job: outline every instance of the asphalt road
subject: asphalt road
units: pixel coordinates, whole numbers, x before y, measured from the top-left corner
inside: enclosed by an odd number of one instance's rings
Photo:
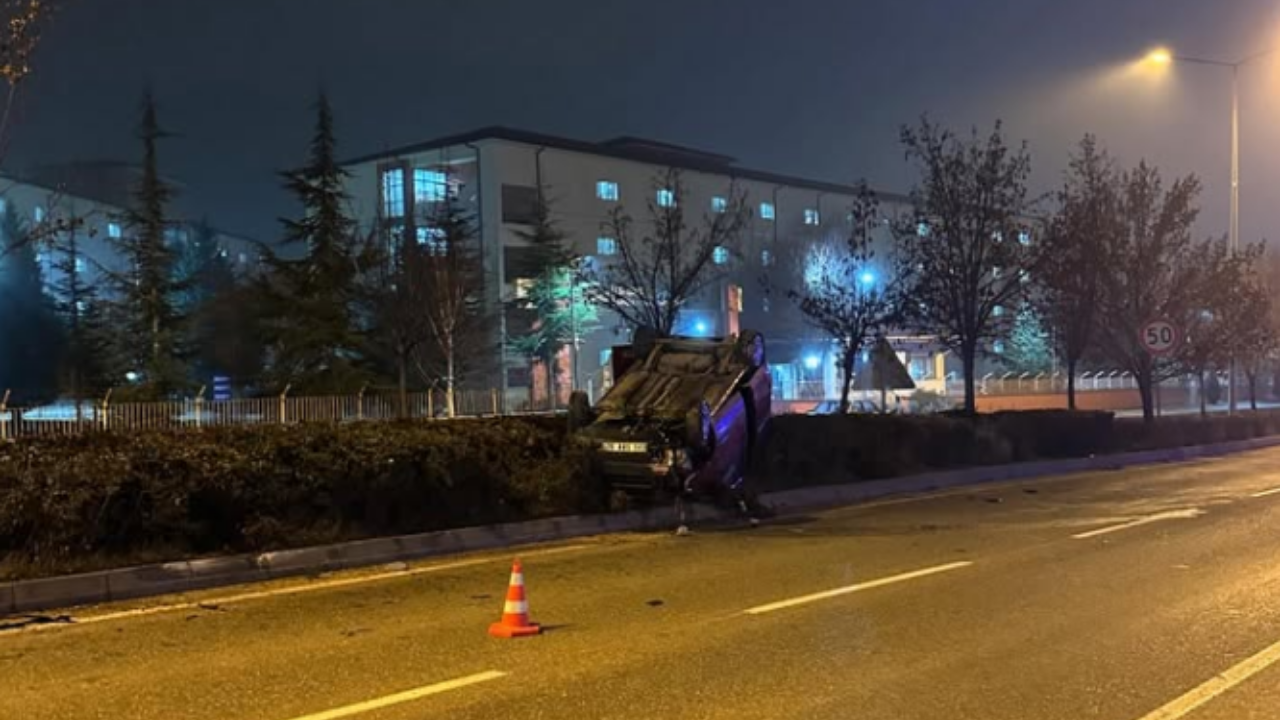
[[[511,557],[491,554],[74,611],[71,624],[26,625],[9,618],[0,634],[0,719],[257,720],[567,718],[725,718],[1011,720],[1244,720],[1280,715],[1280,449],[1206,462],[1063,478],[860,507],[681,537],[662,535],[615,536],[522,550],[532,616],[548,628],[541,637],[507,641],[488,638],[486,628],[500,614]]]

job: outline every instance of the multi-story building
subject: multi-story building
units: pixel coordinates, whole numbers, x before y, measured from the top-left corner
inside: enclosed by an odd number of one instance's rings
[[[502,317],[502,339],[513,332],[505,301],[517,295],[527,279],[519,276],[520,257],[540,189],[549,202],[553,220],[566,232],[576,253],[607,263],[618,248],[606,225],[611,212],[622,206],[639,222],[646,218],[649,204],[680,203],[693,223],[723,207],[731,193],[743,193],[753,214],[738,256],[716,254],[715,262],[726,264],[725,280],[681,314],[680,334],[715,336],[728,331],[732,307],[725,283],[740,289],[740,325],[765,331],[779,394],[784,397],[833,397],[839,382],[830,344],[804,324],[785,294],[765,293],[759,277],[773,255],[790,244],[847,236],[849,209],[856,189],[849,186],[740,167],[732,157],[631,137],[591,143],[501,127],[493,127],[355,158],[344,164],[350,175],[347,188],[357,220],[366,228],[382,227],[393,237],[414,234],[424,243],[432,232],[427,217],[433,204],[451,193],[475,219],[488,284],[487,301]],[[609,348],[627,339],[627,329],[607,320],[581,342],[576,385],[595,394],[608,383]],[[898,344],[899,356],[921,383],[939,382],[944,371],[941,355],[931,344],[902,338]],[[496,379],[513,399],[528,393],[529,375],[522,359],[508,357],[506,341],[493,343],[504,370]],[[890,213],[907,210],[906,197],[881,193],[882,208]],[[671,169],[680,171],[684,194],[679,198],[660,182]],[[868,268],[865,278],[874,283],[876,270]]]

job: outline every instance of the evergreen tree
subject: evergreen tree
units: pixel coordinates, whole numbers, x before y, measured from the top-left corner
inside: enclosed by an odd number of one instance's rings
[[[51,285],[55,311],[66,333],[66,348],[59,370],[61,390],[80,406],[84,401],[98,395],[110,385],[109,376],[123,376],[125,369],[119,367],[106,328],[106,306],[99,300],[98,289],[94,281],[96,270],[84,251],[82,242],[93,234],[84,229],[84,220],[73,216],[68,218],[49,236],[48,251],[51,255],[52,281]]]
[[[1019,373],[1037,374],[1050,372],[1053,367],[1054,356],[1049,333],[1045,330],[1038,314],[1031,307],[1025,307],[1018,312],[1003,353],[1003,361],[1011,371]]]
[[[300,169],[283,173],[285,188],[299,199],[304,211],[299,219],[284,219],[284,245],[296,259],[268,253],[267,261],[270,272],[262,286],[272,382],[280,388],[290,384],[296,390],[312,392],[355,392],[368,377],[362,367],[366,347],[357,310],[362,300],[362,268],[372,268],[371,244],[362,244],[357,237],[354,221],[346,214],[343,183],[348,174],[338,165],[332,111],[323,92],[317,102],[317,119],[308,163]]]
[[[114,271],[117,311],[124,326],[120,334],[121,354],[141,376],[140,395],[164,399],[185,387],[186,377],[181,340],[183,320],[179,304],[185,283],[177,274],[177,251],[169,242],[166,212],[174,192],[159,174],[157,144],[168,135],[159,124],[154,99],[148,90],[143,97],[141,121],[137,133],[144,150],[141,176],[132,193],[133,205],[123,215],[125,230],[122,238],[113,241],[119,254],[128,264],[124,271]]]
[[[255,320],[252,294],[249,287],[238,280],[225,250],[219,245],[217,232],[206,220],[192,225],[190,240],[185,244],[179,260],[179,276],[187,280],[181,303],[185,314],[190,316],[190,340],[194,353],[194,369],[201,384],[208,385],[216,375],[228,376],[236,383],[243,384],[255,379],[261,370],[262,348]]]
[[[0,395],[7,389],[12,389],[17,399],[48,396],[56,389],[55,373],[61,338],[51,301],[44,291],[45,280],[35,244],[16,207],[10,206],[0,220],[0,231],[4,232],[0,246]]]

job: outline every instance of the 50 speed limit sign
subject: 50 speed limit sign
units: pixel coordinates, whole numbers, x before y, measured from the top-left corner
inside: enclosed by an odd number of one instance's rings
[[[1141,328],[1140,340],[1144,348],[1153,356],[1163,356],[1172,353],[1177,347],[1180,341],[1180,336],[1177,329],[1168,321],[1156,320],[1148,323]]]

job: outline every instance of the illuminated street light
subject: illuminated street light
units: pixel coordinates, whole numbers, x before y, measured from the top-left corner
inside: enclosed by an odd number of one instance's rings
[[[1239,201],[1240,161],[1239,100],[1239,71],[1242,66],[1273,53],[1275,49],[1267,49],[1234,62],[1207,59],[1177,55],[1167,48],[1160,47],[1149,52],[1145,59],[1150,64],[1166,66],[1176,63],[1184,63],[1221,68],[1230,70],[1232,78],[1231,141],[1231,161],[1229,247],[1233,255],[1239,252]],[[1228,384],[1229,412],[1234,413],[1237,407],[1236,375],[1236,361],[1233,354],[1229,364],[1229,380]]]

